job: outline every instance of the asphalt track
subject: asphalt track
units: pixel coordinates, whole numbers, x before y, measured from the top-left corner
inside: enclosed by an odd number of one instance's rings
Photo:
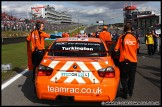
[[[58,105],[65,106],[86,106],[84,105],[92,106],[111,105],[146,105],[144,106],[151,105],[161,105],[161,59],[161,55],[158,53],[152,56],[147,55],[147,48],[145,44],[141,44],[140,53],[142,53],[138,55],[138,61],[136,77],[135,84],[134,92],[133,96],[129,99],[124,99],[121,97],[115,98],[114,102],[108,103],[110,102],[104,102],[100,103],[94,102],[76,102],[70,101],[72,102],[67,102],[65,101],[61,102],[50,100],[39,100],[34,92],[34,89],[31,77],[32,77],[32,73],[31,71],[27,71],[27,72],[23,74],[19,74],[19,76],[15,75],[18,76],[9,83],[11,84],[6,85],[2,90],[2,86],[4,87],[4,85],[7,81],[1,85],[1,105],[4,106],[54,106],[60,106]]]

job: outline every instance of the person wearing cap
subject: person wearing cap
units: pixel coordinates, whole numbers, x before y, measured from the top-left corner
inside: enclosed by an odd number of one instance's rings
[[[108,29],[108,27],[107,26],[103,26],[103,31],[99,33],[99,38],[104,41],[107,45],[108,46],[107,42],[105,41],[112,41],[111,34],[111,33],[107,31]]]

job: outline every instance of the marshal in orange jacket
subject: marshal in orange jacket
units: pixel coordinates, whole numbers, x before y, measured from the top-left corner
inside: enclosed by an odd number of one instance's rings
[[[124,44],[123,45],[125,46],[122,46],[122,38],[121,38],[123,35],[120,36],[115,47],[115,51],[118,51],[116,50],[120,49],[120,55],[119,62],[121,62],[125,60],[123,59],[127,59],[131,61],[132,62],[137,62],[137,56],[136,52],[137,54],[137,49],[139,46],[139,45],[136,38],[131,34],[127,34],[124,39]]]
[[[39,35],[38,31],[39,30],[36,30],[34,31],[28,35],[27,40],[27,41],[31,41],[32,46],[32,50],[33,52],[36,46],[39,50],[45,49],[44,48],[44,42],[45,44],[44,40],[45,38],[49,38],[50,36],[50,35],[42,31],[39,31],[40,33]]]
[[[32,53],[34,50],[36,46],[39,50],[40,50],[44,49],[44,45],[45,41],[44,43],[44,38],[49,38],[50,36],[50,35],[42,31],[40,31],[40,37],[37,30],[36,30],[32,32],[27,36],[27,42],[28,40],[27,44],[27,48],[28,62],[28,68],[29,70],[33,70],[32,60],[31,56],[32,58]],[[31,40],[31,44],[30,42]]]
[[[99,38],[101,38],[104,42],[107,41],[112,41],[110,32],[104,31],[103,31],[99,33]]]

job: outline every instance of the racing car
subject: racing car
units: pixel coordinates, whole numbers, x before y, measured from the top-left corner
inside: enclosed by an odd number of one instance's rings
[[[40,64],[37,68],[36,72],[35,85],[35,89],[38,99],[59,100],[70,100],[77,101],[92,102],[113,101],[116,97],[119,90],[120,73],[119,68],[115,65],[113,60],[109,54],[108,49],[105,44],[102,40],[98,38],[79,37],[67,37],[63,38],[59,38],[54,41],[49,47],[46,52]]]

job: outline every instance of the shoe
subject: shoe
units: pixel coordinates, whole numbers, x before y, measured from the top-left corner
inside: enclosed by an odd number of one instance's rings
[[[132,93],[129,93],[129,97],[132,97]]]
[[[125,94],[124,93],[123,98],[126,99],[130,98],[129,95],[130,94]]]

